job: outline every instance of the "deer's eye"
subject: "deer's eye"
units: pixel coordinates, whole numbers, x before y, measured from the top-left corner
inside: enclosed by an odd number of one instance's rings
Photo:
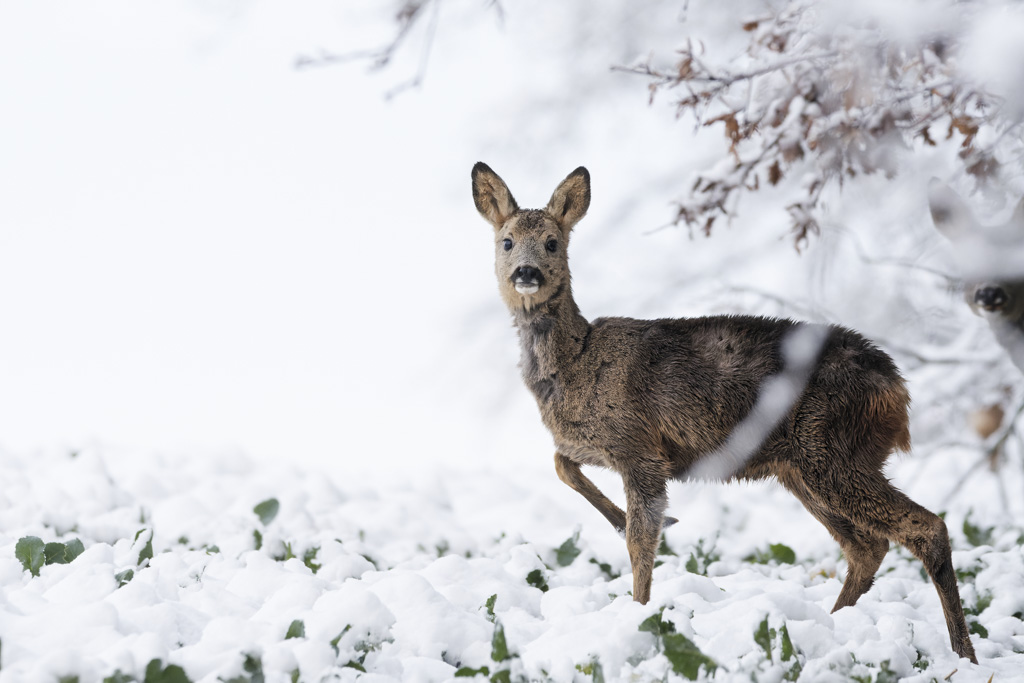
[[[553,238],[547,241],[545,245],[546,251],[554,253],[557,249],[558,244],[556,240]]]
[[[503,247],[505,251],[508,251],[512,249],[513,244],[511,239],[506,238],[503,242]]]

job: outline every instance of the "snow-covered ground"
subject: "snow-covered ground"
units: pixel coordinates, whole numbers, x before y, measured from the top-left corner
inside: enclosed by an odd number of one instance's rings
[[[980,666],[958,659],[951,653],[936,593],[913,558],[903,550],[891,549],[874,587],[853,607],[829,614],[846,568],[836,546],[797,502],[773,486],[674,485],[670,511],[684,521],[667,530],[650,605],[634,604],[624,543],[599,515],[548,471],[526,465],[512,472],[446,471],[412,479],[372,475],[335,482],[311,470],[255,463],[243,457],[181,457],[90,451],[4,455],[0,469],[0,681],[168,681],[179,672],[193,681],[444,681],[478,672],[496,680],[680,680],[697,671],[716,680],[940,681],[956,670],[954,681],[1024,680],[1024,529],[1012,523],[988,524],[969,516],[955,504],[949,515],[954,555]],[[51,544],[34,577],[26,536]],[[938,496],[948,488],[940,476],[926,485]],[[597,479],[616,498],[614,478]],[[928,503],[930,495],[911,487],[909,492]]]

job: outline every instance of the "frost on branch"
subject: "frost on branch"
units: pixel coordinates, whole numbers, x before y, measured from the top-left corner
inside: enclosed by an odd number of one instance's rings
[[[978,3],[918,3],[919,10],[944,10],[943,21],[922,21],[918,31],[862,8],[853,19],[831,0],[794,0],[767,5],[771,11],[736,23],[747,36],[744,52],[723,64],[704,60],[704,45],[690,41],[681,49],[674,69],[657,69],[648,64],[627,69],[651,78],[651,98],[663,90],[674,94],[679,115],[692,114],[702,126],[722,126],[728,146],[728,157],[715,168],[699,174],[679,208],[675,221],[709,234],[717,218],[733,216],[742,194],[791,179],[792,202],[787,206],[797,247],[819,232],[823,190],[863,175],[881,173],[890,178],[900,172],[900,156],[923,146],[957,145],[958,170],[972,177],[978,186],[1002,182],[1021,173],[1021,106],[988,90],[960,67],[961,34],[969,13],[976,11]]]

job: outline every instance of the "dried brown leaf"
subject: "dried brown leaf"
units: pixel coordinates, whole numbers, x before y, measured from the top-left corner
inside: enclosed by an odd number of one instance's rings
[[[1000,166],[999,162],[989,155],[980,154],[976,160],[968,165],[965,169],[967,173],[983,181],[988,180],[996,176]]]
[[[781,106],[776,109],[769,125],[774,128],[776,128],[784,123],[788,115],[793,98],[791,96],[789,99],[785,100]]]
[[[964,149],[970,147],[979,130],[979,125],[973,118],[967,115],[952,116],[947,135],[947,139],[951,138],[955,129],[964,136],[964,140],[961,145]]]
[[[791,163],[804,157],[804,153],[802,145],[797,140],[789,144],[780,147],[783,161],[787,163]]]

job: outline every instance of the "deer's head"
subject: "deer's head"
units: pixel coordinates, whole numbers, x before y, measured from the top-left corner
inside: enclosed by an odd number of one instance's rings
[[[502,297],[510,309],[529,311],[567,291],[570,285],[567,249],[571,228],[586,214],[590,201],[590,179],[588,171],[582,167],[577,168],[560,183],[544,209],[520,209],[504,181],[485,164],[479,161],[472,169],[472,190],[476,208],[494,229],[495,249],[495,269]]]

